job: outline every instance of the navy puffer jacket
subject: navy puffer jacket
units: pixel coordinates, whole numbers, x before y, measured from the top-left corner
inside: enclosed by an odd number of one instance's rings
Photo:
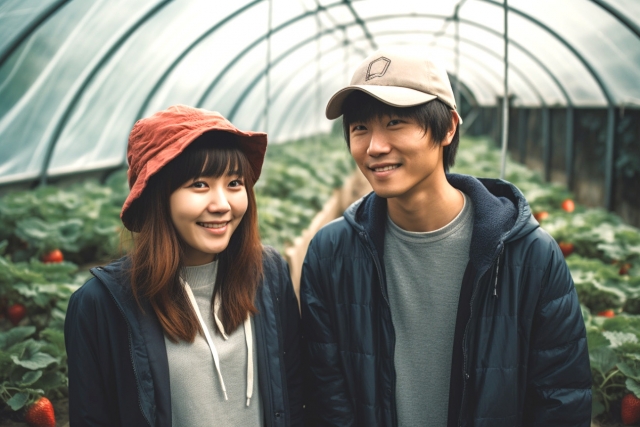
[[[147,426],[168,427],[172,424],[170,394],[169,370],[163,330],[149,303],[143,301],[144,315],[139,309],[132,296],[126,272],[127,257],[106,266],[92,269],[93,277],[71,296],[65,323],[65,339],[68,357],[69,375],[69,405],[71,426]],[[254,318],[257,349],[259,389],[263,405],[264,423],[266,427],[302,426],[303,418],[299,310],[286,263],[274,248],[266,247],[263,253],[264,282],[258,289],[255,304],[259,312]],[[213,426],[217,420],[211,420]]]
[[[448,426],[485,427],[546,426],[589,426],[591,415],[591,378],[584,323],[573,282],[559,247],[532,217],[527,202],[516,187],[502,180],[476,179],[467,175],[446,175],[450,183],[471,197],[474,208],[474,221],[469,262],[464,275],[457,314],[452,358]],[[394,351],[395,337],[386,287],[383,257],[386,201],[372,193],[350,207],[341,218],[324,227],[312,240],[303,268],[301,286],[302,319],[309,360],[310,419],[317,425],[346,426],[396,426]]]

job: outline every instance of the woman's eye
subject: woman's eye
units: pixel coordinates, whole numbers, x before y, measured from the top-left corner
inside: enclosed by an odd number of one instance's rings
[[[206,188],[207,186],[207,184],[205,182],[201,181],[195,181],[189,186],[191,187],[200,189],[202,188]]]
[[[236,180],[232,180],[229,184],[230,187],[239,187],[243,185],[243,181],[240,179],[234,179]]]
[[[366,130],[366,127],[363,125],[354,125],[352,128],[352,132]]]

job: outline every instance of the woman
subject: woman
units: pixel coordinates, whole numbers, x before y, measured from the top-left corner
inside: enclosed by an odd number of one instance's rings
[[[136,123],[130,135],[128,150],[130,192],[120,216],[133,237],[133,249],[129,255],[104,267],[92,269],[94,277],[71,296],[65,323],[65,333],[69,370],[70,425],[139,426],[286,426],[302,424],[299,310],[285,262],[274,249],[259,244],[256,204],[253,187],[261,171],[267,142],[265,134],[240,131],[219,114],[184,106],[175,106]]]

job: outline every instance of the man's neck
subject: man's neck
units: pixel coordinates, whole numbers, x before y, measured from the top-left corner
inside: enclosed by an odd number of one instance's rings
[[[388,199],[388,212],[392,221],[402,229],[413,232],[427,232],[437,230],[449,224],[460,212],[464,205],[464,197],[460,191],[450,185],[443,174],[441,178],[422,188],[418,188],[402,196]]]

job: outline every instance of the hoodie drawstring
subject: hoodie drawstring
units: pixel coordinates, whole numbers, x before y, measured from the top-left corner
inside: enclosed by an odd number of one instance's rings
[[[225,384],[221,373],[219,357],[216,348],[210,335],[209,330],[203,319],[192,291],[187,282],[181,279],[186,291],[192,307],[195,312],[204,334],[212,355],[219,379],[225,400],[228,400],[228,397]],[[244,322],[245,339],[247,348],[247,381],[246,398],[247,396],[246,406],[249,406],[253,391],[254,372],[253,371],[253,341],[250,315],[248,315]],[[229,338],[218,315],[220,304],[219,294],[216,294],[214,301],[214,308],[213,313],[215,322],[224,340]]]

